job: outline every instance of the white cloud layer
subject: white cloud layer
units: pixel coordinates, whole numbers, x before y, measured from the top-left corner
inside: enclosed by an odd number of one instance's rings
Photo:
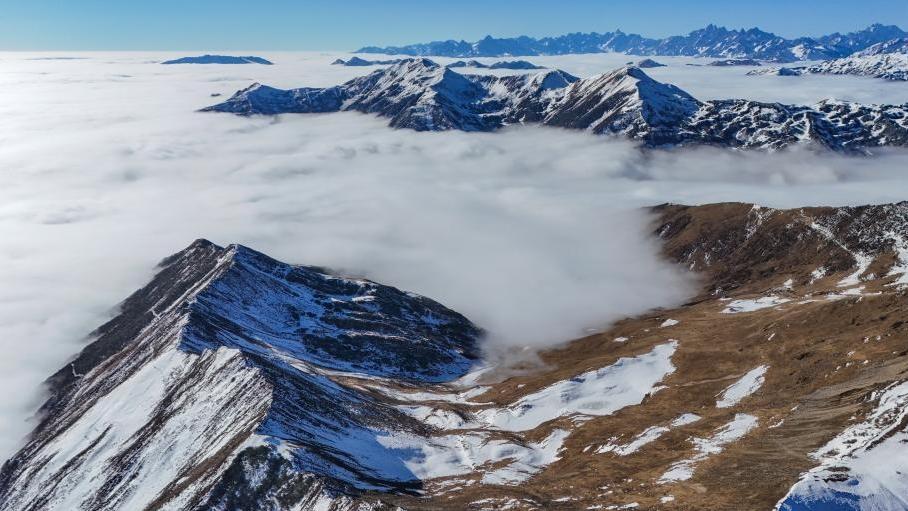
[[[193,112],[255,79],[278,86],[331,85],[367,70],[327,65],[339,55],[315,54],[263,55],[278,62],[275,66],[160,66],[150,62],[164,55],[87,55],[88,60],[26,60],[34,55],[0,53],[0,287],[0,460],[10,454],[30,426],[24,419],[40,400],[39,383],[79,350],[87,333],[109,317],[115,304],[150,278],[155,262],[202,236],[222,244],[241,242],[285,261],[328,266],[425,294],[465,314],[488,330],[497,346],[545,346],[575,337],[587,329],[652,307],[673,305],[692,292],[689,278],[661,260],[640,207],[668,201],[696,203],[730,200],[754,201],[773,206],[886,202],[906,198],[908,153],[890,152],[869,160],[801,152],[773,155],[729,153],[713,149],[643,154],[633,143],[606,140],[577,132],[527,127],[494,134],[420,133],[387,129],[385,120],[353,113],[252,119]]]

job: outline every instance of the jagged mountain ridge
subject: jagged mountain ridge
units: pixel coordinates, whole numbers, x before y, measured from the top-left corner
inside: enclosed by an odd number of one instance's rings
[[[326,112],[352,110],[390,118],[389,126],[424,131],[448,130],[491,131],[510,124],[531,123],[630,137],[649,147],[676,146],[703,144],[749,149],[779,149],[798,144],[809,144],[837,151],[862,152],[877,146],[908,146],[908,105],[866,105],[827,101],[812,107],[742,100],[700,101],[677,87],[654,80],[638,67],[628,66],[581,80],[557,69],[534,74],[499,77],[460,74],[427,59],[408,59],[334,87],[281,90],[258,84],[238,92],[224,102],[201,110],[209,112],[227,112],[241,115]]]
[[[687,56],[721,58],[747,58],[780,62],[790,62],[800,60],[824,60],[842,57],[884,41],[908,35],[898,27],[875,24],[863,30],[846,34],[836,33],[817,38],[806,37],[787,39],[755,28],[744,30],[731,30],[713,25],[693,31],[686,35],[655,39],[618,31],[602,33],[575,33],[538,39],[525,36],[510,38],[494,38],[489,36],[473,43],[452,40],[383,48],[370,46],[359,49],[356,53],[373,53],[418,56],[476,57],[527,56],[610,52],[654,56]]]
[[[353,501],[332,494],[356,486],[408,492],[418,487],[418,479],[375,438],[389,424],[415,433],[424,428],[402,413],[379,403],[366,394],[336,383],[328,375],[339,372],[411,382],[447,381],[462,374],[475,362],[480,331],[463,317],[431,300],[367,281],[336,278],[313,268],[286,265],[242,246],[218,247],[202,240],[163,262],[160,272],[150,284],[127,299],[119,316],[98,330],[95,340],[69,365],[50,378],[51,396],[43,409],[44,418],[20,453],[4,465],[0,479],[0,510],[74,509],[217,508],[233,498],[226,488],[239,482],[222,477],[231,473],[243,479],[266,467],[287,479],[271,481],[283,495],[269,505],[276,509],[306,501],[334,503],[342,510]],[[235,455],[249,458],[240,468],[231,468]]]

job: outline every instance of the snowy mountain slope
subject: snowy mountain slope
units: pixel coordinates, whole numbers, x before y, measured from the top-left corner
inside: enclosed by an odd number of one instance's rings
[[[895,54],[904,54],[908,53],[908,37],[898,37],[875,44],[863,50],[857,51],[850,56],[862,57],[878,55]]]
[[[655,81],[637,67],[626,67],[602,75],[580,80],[565,88],[562,96],[553,102],[543,123],[548,125],[589,130],[595,133],[618,133],[634,138],[642,138],[654,145],[670,144],[675,143],[674,130],[699,109],[700,103],[681,89]]]
[[[533,123],[631,137],[651,147],[703,144],[740,148],[780,149],[795,144],[809,144],[838,151],[863,152],[878,146],[903,146],[908,144],[908,105],[871,105],[825,102],[813,107],[783,105],[744,100],[699,101],[677,87],[654,80],[638,67],[630,66],[580,80],[560,70],[502,77],[462,75],[426,59],[408,59],[338,86],[322,89],[307,88],[280,90],[256,84],[203,111],[229,112],[241,115],[324,112],[354,110],[390,118],[391,127],[430,131],[454,129],[468,131],[491,131],[514,123]]]
[[[693,31],[686,35],[655,39],[618,31],[602,33],[574,33],[561,36],[537,39],[524,36],[513,38],[494,38],[489,36],[473,43],[452,40],[385,48],[369,46],[359,49],[357,53],[374,53],[417,56],[474,57],[553,55],[583,53],[616,52],[637,55],[668,56],[691,56],[721,58],[747,58],[780,62],[790,62],[800,60],[819,60],[843,57],[884,41],[908,35],[898,27],[875,24],[863,30],[846,34],[837,33],[815,39],[807,37],[788,39],[755,28],[744,30],[730,30],[712,25]]]
[[[485,131],[494,127],[494,122],[486,119],[481,102],[485,95],[485,89],[469,78],[426,59],[406,60],[384,72],[378,72],[349,82],[343,86],[349,90],[344,108],[367,113],[375,113],[391,118],[390,125],[394,127],[428,131],[451,129],[455,128],[467,131]]]
[[[483,84],[487,88],[489,96],[488,103],[495,109],[500,110],[501,124],[532,123],[542,122],[549,113],[552,101],[560,95],[566,87],[580,79],[561,70],[550,70],[531,75],[515,75],[499,77],[475,77],[474,79]]]
[[[805,474],[777,506],[782,511],[804,511],[838,509],[896,511],[908,508],[908,458],[903,453],[908,434],[905,425],[908,421],[908,381],[897,384],[893,384],[871,396],[873,407],[865,420],[848,428],[813,455],[821,464]]]
[[[896,81],[908,81],[908,38],[899,38],[876,44],[864,50],[842,58],[827,60],[811,66],[787,68],[771,68],[763,70],[757,70],[747,73],[752,75],[773,74],[792,76],[807,74],[857,75]]]
[[[825,61],[819,64],[807,67],[803,72],[821,74],[848,74],[903,81],[908,80],[908,38],[900,38],[877,44],[867,49],[844,58]]]

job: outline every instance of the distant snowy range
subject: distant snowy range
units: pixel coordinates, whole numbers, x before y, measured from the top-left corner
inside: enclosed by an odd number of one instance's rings
[[[160,259],[204,237],[224,247],[239,242],[287,262],[311,265],[424,294],[467,316],[487,333],[483,353],[549,346],[656,307],[677,305],[688,296],[692,280],[660,257],[644,207],[667,202],[694,204],[739,200],[780,207],[898,202],[908,197],[908,153],[905,149],[907,82],[846,74],[801,73],[796,77],[748,72],[791,62],[800,50],[752,55],[727,51],[702,56],[655,50],[648,44],[581,53],[569,45],[556,52],[451,52],[445,56],[368,65],[331,65],[338,59],[374,60],[375,54],[339,52],[240,52],[240,59],[261,58],[274,65],[161,64],[193,55],[186,53],[0,53],[0,351],[0,459],[20,449],[22,437],[34,427],[42,380],[68,363],[89,340],[85,335],[117,313],[116,303],[147,282]],[[231,101],[258,83],[278,91],[276,107],[305,103],[328,89],[328,107],[314,113],[201,111]],[[700,131],[732,122],[749,135],[768,127],[794,141],[782,144],[686,143]],[[489,123],[495,130],[418,130],[391,122],[437,108]],[[842,37],[801,43],[804,67],[863,51],[880,41],[855,42]],[[592,129],[593,123],[543,122],[553,112],[577,118],[598,108],[610,108],[622,129]],[[804,140],[863,140],[856,152],[798,142]],[[765,61],[761,66],[712,66],[710,62],[746,56]],[[512,69],[492,63],[520,59],[545,69]],[[684,135],[660,131],[664,126],[683,126]],[[646,57],[664,66],[634,66]],[[486,67],[448,64],[474,59]],[[667,135],[667,143],[659,141],[637,133]],[[602,93],[580,97],[585,85]],[[453,84],[454,96],[434,86]],[[394,57],[383,60],[409,59],[399,47]]]
[[[861,30],[844,34],[834,33],[818,37],[785,38],[758,28],[742,29],[730,29],[712,24],[684,35],[656,38],[620,31],[597,33],[574,33],[550,37],[536,38],[525,36],[498,38],[489,35],[475,42],[448,40],[387,47],[367,46],[357,50],[362,53],[395,54],[416,56],[476,57],[557,55],[614,52],[632,55],[683,56],[722,58],[747,58],[778,62],[790,62],[804,60],[823,60],[841,58],[883,42],[908,37],[908,33],[896,26],[877,23]]]

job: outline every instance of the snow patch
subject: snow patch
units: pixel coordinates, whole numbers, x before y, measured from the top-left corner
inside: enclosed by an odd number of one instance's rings
[[[716,403],[717,408],[727,408],[735,405],[743,399],[757,391],[763,384],[765,380],[765,376],[768,366],[762,365],[753,369],[747,373],[741,378],[722,392],[719,399]]]
[[[510,431],[525,431],[534,429],[544,423],[557,418],[578,414],[582,416],[598,416],[609,415],[627,406],[638,404],[667,376],[675,371],[671,358],[677,347],[679,341],[672,340],[654,347],[652,351],[632,358],[622,358],[612,365],[584,373],[568,380],[563,380],[541,390],[523,397],[513,404],[504,408],[483,410],[476,413],[478,420],[492,428]]]
[[[618,444],[610,443],[599,447],[595,452],[599,454],[612,452],[620,456],[626,456],[635,452],[644,446],[656,440],[669,431],[671,427],[680,427],[700,420],[700,417],[691,413],[686,413],[676,418],[670,423],[670,427],[662,426],[653,426],[646,429],[635,437],[632,441],[626,444]]]
[[[380,444],[394,452],[398,452],[405,466],[420,480],[473,474],[491,465],[507,463],[504,467],[490,469],[484,473],[481,480],[482,484],[508,485],[521,483],[553,462],[558,460],[564,441],[569,435],[568,430],[556,429],[540,442],[523,444],[492,438],[486,433],[472,433],[425,438],[414,435],[394,432],[377,438]]]
[[[772,295],[753,299],[740,299],[729,302],[726,307],[720,313],[729,314],[752,312],[777,306],[792,301],[789,299]]]
[[[744,437],[750,431],[757,426],[758,422],[756,417],[746,414],[737,414],[734,419],[715,432],[710,438],[692,438],[691,442],[695,445],[695,453],[693,457],[675,463],[656,481],[661,484],[687,480],[693,476],[696,464],[715,454],[722,452],[725,446]]]

